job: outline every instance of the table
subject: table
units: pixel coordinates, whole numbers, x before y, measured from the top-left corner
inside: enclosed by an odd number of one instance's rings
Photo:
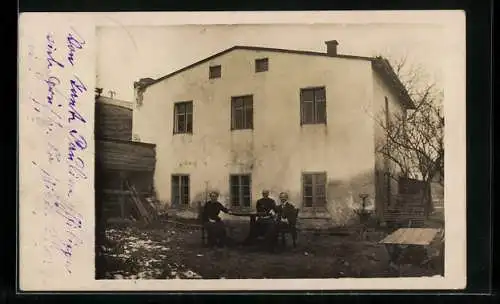
[[[400,228],[383,239],[379,243],[384,245],[388,252],[391,263],[395,263],[402,256],[404,248],[415,246],[423,247],[431,244],[438,234],[439,234],[443,231],[441,229],[429,228]]]
[[[260,213],[255,211],[247,211],[249,212],[241,211],[232,211],[228,214],[234,216],[250,217],[250,227],[249,234],[245,240],[246,241],[248,241],[250,237],[250,234],[255,225],[257,216],[262,215],[264,215],[264,213]]]
[[[252,223],[253,220],[255,223],[256,218],[259,214],[260,213],[252,211],[246,212],[241,211],[239,212],[232,211],[228,214],[234,216],[250,217]]]

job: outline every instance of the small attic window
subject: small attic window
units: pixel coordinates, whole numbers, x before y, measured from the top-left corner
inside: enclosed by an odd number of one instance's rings
[[[210,66],[209,69],[209,78],[212,79],[217,78],[221,78],[221,65],[216,65],[218,66]]]
[[[262,72],[268,71],[268,58],[262,58],[260,59],[256,59],[255,62],[255,73]]]

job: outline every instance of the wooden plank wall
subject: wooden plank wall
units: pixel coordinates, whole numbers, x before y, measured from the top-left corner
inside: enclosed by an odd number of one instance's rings
[[[384,211],[384,220],[389,224],[393,226],[402,226],[407,227],[411,224],[412,227],[422,227],[426,218],[425,208],[425,204],[422,199],[422,195],[417,193],[418,194],[402,194],[394,195],[392,199],[394,203],[388,207]]]
[[[112,140],[96,140],[96,161],[100,162],[101,168],[105,170],[135,171],[146,172],[151,172],[155,170],[156,156],[156,146],[153,144],[127,142]]]
[[[109,217],[123,217],[127,218],[136,213],[132,205],[129,201],[130,194],[124,188],[125,178],[133,185],[141,195],[148,196],[152,195],[154,173],[156,160],[155,144],[132,142],[132,109],[115,100],[101,96],[96,98],[95,113],[95,129],[96,177],[96,203],[102,207],[100,218],[105,221]]]
[[[114,139],[130,141],[132,138],[132,109],[120,106],[108,104],[100,102],[96,102],[95,113],[95,133],[97,139]]]

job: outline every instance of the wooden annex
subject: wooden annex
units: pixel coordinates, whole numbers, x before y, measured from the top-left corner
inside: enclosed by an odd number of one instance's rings
[[[132,104],[126,102],[98,96],[95,105],[95,138],[96,168],[95,175],[96,209],[100,207],[101,217],[105,220],[111,218],[139,218],[144,217],[142,207],[137,205],[147,197],[153,196],[153,177],[156,160],[155,144],[136,142],[132,141]]]

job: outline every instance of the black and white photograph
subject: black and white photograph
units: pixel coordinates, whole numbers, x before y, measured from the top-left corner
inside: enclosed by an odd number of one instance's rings
[[[305,12],[188,12],[28,13],[20,17],[19,166],[19,280],[22,291],[153,291],[158,292],[312,290],[456,289],[466,286],[466,224],[465,15],[459,11],[406,11]]]
[[[264,279],[418,277],[444,275],[444,123],[443,57],[442,27],[424,24],[394,26],[330,24],[231,25],[187,25],[144,27],[97,27],[97,75],[95,95],[96,182],[96,279]]]

